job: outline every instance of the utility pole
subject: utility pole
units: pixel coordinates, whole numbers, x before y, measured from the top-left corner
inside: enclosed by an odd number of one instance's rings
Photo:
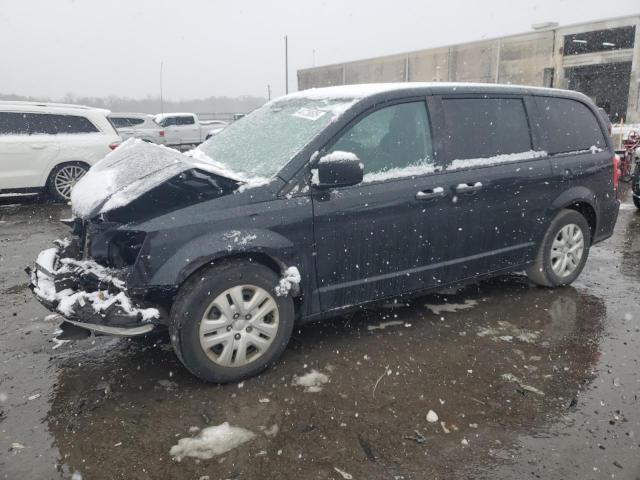
[[[284,40],[285,38],[285,94],[289,94],[289,88],[288,67],[288,38],[285,34]]]
[[[163,94],[163,61],[161,61],[160,68],[160,97],[161,109],[161,113],[164,113]]]
[[[270,102],[271,98],[271,87],[269,83],[267,86],[268,95],[268,99]]]

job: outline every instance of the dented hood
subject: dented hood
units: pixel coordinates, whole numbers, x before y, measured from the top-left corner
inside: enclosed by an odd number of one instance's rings
[[[72,214],[80,218],[87,218],[126,206],[146,193],[173,178],[189,170],[197,170],[210,173],[236,181],[238,185],[267,183],[265,179],[257,179],[229,169],[222,164],[211,160],[198,150],[184,154],[172,149],[135,139],[129,139],[92,167],[83,178],[78,181],[71,193]]]

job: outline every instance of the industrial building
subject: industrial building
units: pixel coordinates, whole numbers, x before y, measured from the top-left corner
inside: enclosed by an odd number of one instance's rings
[[[298,90],[335,85],[383,82],[434,81],[500,83],[552,87],[575,90],[585,93],[607,112],[613,122],[640,123],[640,14],[599,21],[563,26],[551,22],[534,26],[531,32],[492,39],[416,51],[299,70],[298,74]]]

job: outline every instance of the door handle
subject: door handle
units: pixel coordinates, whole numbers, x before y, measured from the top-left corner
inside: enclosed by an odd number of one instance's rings
[[[32,144],[31,147],[33,149],[39,150],[47,148],[45,144]]]
[[[455,188],[455,192],[458,193],[471,193],[476,192],[482,189],[483,188],[483,184],[481,182],[477,182],[473,183],[469,182],[470,183],[464,183],[458,184]]]
[[[416,200],[427,200],[431,199],[444,197],[446,195],[444,188],[440,187],[436,187],[432,189],[427,189],[417,192],[415,196]]]

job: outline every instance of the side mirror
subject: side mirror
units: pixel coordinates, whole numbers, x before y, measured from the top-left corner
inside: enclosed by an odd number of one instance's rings
[[[318,188],[330,188],[350,186],[360,183],[363,179],[363,165],[359,158],[354,153],[341,151],[336,151],[321,157],[317,165],[317,178],[315,174],[311,183]]]

